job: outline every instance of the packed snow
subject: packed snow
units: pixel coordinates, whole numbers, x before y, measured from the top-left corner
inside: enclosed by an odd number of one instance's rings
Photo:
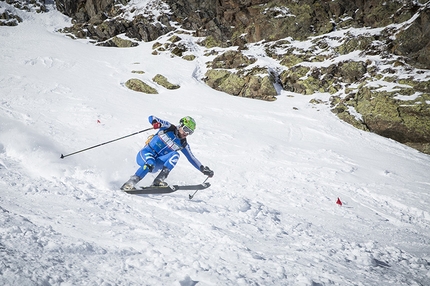
[[[329,94],[317,94],[312,97],[281,91],[275,103],[235,97],[211,89],[201,81],[205,60],[202,52],[198,60],[187,61],[169,54],[151,55],[152,43],[143,43],[133,48],[114,48],[98,47],[86,41],[72,39],[56,31],[70,24],[70,19],[51,8],[50,12],[39,14],[14,10],[24,21],[15,27],[0,26],[0,285],[7,285],[374,285],[430,285],[430,157],[392,140],[358,130],[335,117],[327,104],[310,104],[313,97],[327,102]],[[196,132],[187,139],[195,156],[215,172],[210,189],[199,190],[191,201],[187,191],[158,195],[129,195],[118,189],[136,170],[135,156],[152,132],[145,132],[60,159],[61,154],[65,155],[151,127],[147,119],[151,114],[176,124],[182,116],[192,116],[197,122]],[[166,181],[173,184],[199,184],[207,178],[182,157]],[[159,94],[152,95],[131,91],[123,85],[129,78],[139,78],[157,89]],[[182,87],[176,90],[167,90],[150,80],[157,74],[161,74]],[[155,177],[151,173],[140,182],[140,186],[149,185]],[[15,9],[4,2],[0,2],[1,9]]]

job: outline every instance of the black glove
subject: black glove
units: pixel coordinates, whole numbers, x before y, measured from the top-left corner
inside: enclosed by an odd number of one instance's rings
[[[201,165],[203,166],[200,166],[200,171],[205,175],[206,175],[211,178],[214,176],[214,172],[212,170],[211,171],[209,167],[205,166]]]

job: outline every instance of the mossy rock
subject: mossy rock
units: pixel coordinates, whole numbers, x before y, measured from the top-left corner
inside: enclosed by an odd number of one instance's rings
[[[191,61],[195,60],[196,56],[194,55],[186,55],[182,57],[184,60]]]
[[[158,94],[158,91],[154,88],[150,86],[142,81],[138,79],[129,79],[125,84],[126,87],[132,90],[149,94]]]
[[[250,75],[245,78],[246,83],[243,87],[240,96],[261,99],[268,101],[272,101],[276,100],[277,92],[270,77],[268,76],[261,77],[259,76]]]
[[[246,76],[251,75],[269,75],[267,67],[257,66],[255,66],[250,69],[242,69],[237,72],[240,75]]]
[[[316,92],[325,92],[324,86],[321,85],[321,83],[320,79],[312,77],[313,76],[308,76],[306,79],[300,80],[297,81],[297,84],[301,85],[303,89],[302,94],[308,95],[312,94]]]
[[[170,90],[179,89],[180,87],[179,85],[173,84],[169,82],[167,78],[162,75],[158,74],[152,79],[152,80],[158,84]]]
[[[236,74],[225,70],[216,69],[214,70],[208,70],[205,75],[206,76],[205,81],[207,85],[216,90],[222,91],[232,95],[239,95],[245,83],[243,79]]]
[[[357,37],[352,35],[348,35],[348,36],[344,42],[339,46],[335,48],[335,51],[342,55],[350,53],[357,50],[365,50],[371,43],[375,41],[375,38],[372,36],[359,36]]]
[[[233,95],[238,96],[242,90],[246,82],[243,78],[234,73],[232,73],[227,77],[226,77],[220,85],[216,89],[227,93]]]
[[[242,68],[247,66],[255,62],[257,60],[254,58],[250,58],[244,55],[239,51],[230,50],[216,57],[212,62],[212,68],[233,69]]]
[[[182,57],[183,53],[187,51],[186,47],[180,44],[175,46],[171,49],[171,53],[174,55],[179,56],[177,57]]]
[[[288,7],[284,4],[270,2],[265,5],[255,5],[249,8],[256,11],[252,14],[259,15],[257,20],[244,29],[244,33],[245,37],[248,42],[255,42],[263,39],[271,41],[285,38],[285,35],[289,35],[296,40],[304,40],[311,34],[308,27],[310,27],[313,23],[313,9],[306,3],[288,3]],[[284,16],[279,14],[282,9],[290,11],[290,14],[295,16]],[[321,19],[321,23],[325,21]]]
[[[138,45],[138,44],[130,40],[120,38],[115,36],[110,40],[117,46],[115,47],[125,48],[130,47],[134,47]]]
[[[304,77],[308,73],[310,69],[309,67],[302,66],[298,65],[300,66],[295,66],[289,69],[283,71],[280,75],[280,79],[281,83],[285,90],[291,91],[295,91],[293,87],[297,82],[300,78]]]
[[[430,93],[430,80],[424,81],[418,81],[410,78],[408,79],[399,79],[398,82],[400,84],[404,84],[409,85],[414,88],[414,90],[427,93]]]
[[[286,55],[285,54],[283,58],[280,62],[280,64],[289,67],[291,67],[298,64],[304,60],[302,58],[295,55],[289,54]]]
[[[271,77],[267,76],[263,77],[251,75],[243,75],[230,72],[226,70],[216,69],[214,70],[208,70],[205,75],[206,75],[205,81],[211,88],[236,96],[255,98],[270,101],[276,100],[277,91],[274,87]]]
[[[350,114],[349,109],[348,105],[347,107],[343,102],[341,102],[336,105],[336,107],[332,109],[332,112],[337,115],[337,117],[353,126],[358,129],[366,131],[369,131],[368,127],[362,121],[358,119],[354,116]]]
[[[214,38],[213,36],[209,36],[199,43],[205,47],[210,49],[211,48],[222,46],[222,43]]]
[[[174,43],[178,42],[182,40],[182,38],[177,35],[174,35],[167,40],[171,42]]]
[[[152,46],[153,51],[155,49],[157,49],[163,45],[159,42],[155,42]]]
[[[362,79],[363,77],[366,73],[367,72],[365,63],[361,61],[351,61],[347,62],[343,62],[339,67],[340,73],[343,79],[343,82],[350,83],[356,82]]]
[[[397,93],[392,93],[385,91],[377,92],[363,86],[357,93],[356,104],[357,111],[363,116],[364,121],[371,131],[381,135],[395,140],[402,143],[430,143],[430,108],[428,104],[406,104],[402,101],[398,101],[393,98]]]
[[[205,75],[206,77],[204,80],[207,85],[214,89],[218,89],[217,87],[222,84],[223,81],[233,73],[230,72],[225,70],[219,69],[211,69],[207,71]]]
[[[421,104],[405,105],[401,104],[398,108],[399,115],[402,119],[404,124],[407,129],[413,131],[413,135],[410,135],[414,138],[410,138],[407,142],[411,142],[415,143],[420,142],[425,142],[430,143],[430,106]]]
[[[298,66],[293,66],[292,68],[285,70],[281,73],[279,77],[281,84],[285,90],[300,93],[302,94],[306,94],[306,88],[302,85],[302,81],[301,78],[305,77],[310,70],[310,68],[308,67],[297,65]]]
[[[375,124],[378,124],[377,120],[383,121],[400,123],[402,121],[398,113],[396,101],[392,97],[390,93],[385,91],[379,92],[374,92],[369,88],[365,87],[360,89],[357,93],[357,111],[365,117],[369,118],[373,118],[372,121],[375,121]]]

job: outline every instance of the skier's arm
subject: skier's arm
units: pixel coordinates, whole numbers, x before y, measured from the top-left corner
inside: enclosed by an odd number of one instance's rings
[[[163,130],[168,128],[172,125],[169,122],[158,118],[152,115],[148,117],[148,119],[149,123],[153,125],[154,129],[161,129]]]
[[[190,148],[188,143],[184,149],[182,149],[182,153],[185,155],[188,160],[193,166],[204,174],[210,177],[213,177],[214,173],[209,167],[202,165],[198,159],[193,155]]]
[[[202,165],[198,159],[193,155],[190,148],[188,144],[181,150],[184,155],[185,155],[188,160],[196,169],[200,170],[200,166],[202,166]]]

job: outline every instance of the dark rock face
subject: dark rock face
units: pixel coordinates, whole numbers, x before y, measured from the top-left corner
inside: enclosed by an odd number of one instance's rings
[[[407,28],[399,33],[393,44],[393,52],[399,55],[401,55],[407,58],[409,63],[420,68],[430,69],[430,7],[422,7],[418,18]],[[412,10],[418,10],[417,7],[413,7]]]
[[[0,26],[17,26],[19,22],[20,24],[22,21],[22,20],[19,16],[14,14],[7,10],[2,13],[0,13]]]
[[[166,0],[174,12],[171,20],[179,22],[185,29],[196,30],[196,36],[211,36],[218,41],[219,46],[235,45],[234,35],[236,31],[243,30],[254,22],[251,19],[255,13],[251,7],[271,2],[268,0],[248,0],[238,1],[222,0],[218,1],[208,0],[197,1],[199,0],[184,1]],[[236,40],[240,42],[241,39]]]
[[[110,10],[116,1],[114,0],[57,0],[56,3],[57,9],[62,13],[68,16],[73,18],[77,23],[83,23],[87,21],[96,16],[100,16],[101,14],[106,13]]]
[[[179,22],[186,29],[195,30],[197,36],[210,36],[214,38],[219,46],[242,46],[247,43],[257,42],[263,40],[273,41],[288,37],[300,40],[330,32],[338,28],[353,27],[359,28],[364,27],[384,27],[390,24],[402,22],[410,18],[420,10],[424,10],[410,27],[401,32],[398,39],[393,45],[393,52],[408,57],[410,63],[422,68],[430,68],[430,8],[422,6],[415,1],[404,2],[398,1],[372,0],[365,1],[361,0],[351,1],[341,0],[329,1],[307,0],[302,1],[286,0],[247,0],[239,1],[221,0],[217,1],[209,0],[193,0],[187,1],[165,0],[173,10],[172,20]]]
[[[172,14],[164,14],[155,19],[151,17],[136,16],[132,21],[114,17],[121,16],[123,5],[127,5],[128,0],[55,0],[58,10],[74,19],[74,26],[64,30],[80,38],[88,37],[100,42],[106,41],[119,34],[124,33],[129,37],[141,41],[151,41],[173,30],[170,21],[176,21],[185,29],[194,30],[196,36],[211,37],[218,47],[237,46],[242,47],[246,44],[265,40],[274,41],[288,37],[300,40],[330,32],[338,28],[353,27],[384,27],[390,24],[399,23],[411,18],[415,13],[420,12],[419,17],[408,27],[399,33],[398,37],[391,45],[391,52],[408,58],[408,63],[421,68],[430,68],[430,7],[424,6],[415,1],[357,0],[353,1],[341,0],[330,1],[310,0],[297,1],[293,0],[243,0],[239,1],[225,0],[216,1],[212,0],[165,0],[170,7]],[[112,42],[98,44],[116,46]]]
[[[167,15],[163,15],[156,19],[139,15],[133,18],[133,20],[127,20],[122,17],[123,13],[123,5],[127,4],[128,0],[56,0],[57,9],[66,15],[70,16],[73,20],[74,26],[64,29],[64,32],[72,34],[78,38],[90,38],[97,41],[98,45],[109,46],[118,46],[116,42],[110,39],[124,32],[127,37],[140,41],[151,41],[173,30]],[[138,44],[136,42],[130,45],[133,46]]]
[[[12,5],[16,8],[24,11],[31,12],[41,13],[47,11],[44,0],[34,0],[30,1],[14,0],[1,0],[10,5]],[[15,13],[7,9],[0,13],[0,26],[16,26],[23,21],[20,16],[13,14]]]

